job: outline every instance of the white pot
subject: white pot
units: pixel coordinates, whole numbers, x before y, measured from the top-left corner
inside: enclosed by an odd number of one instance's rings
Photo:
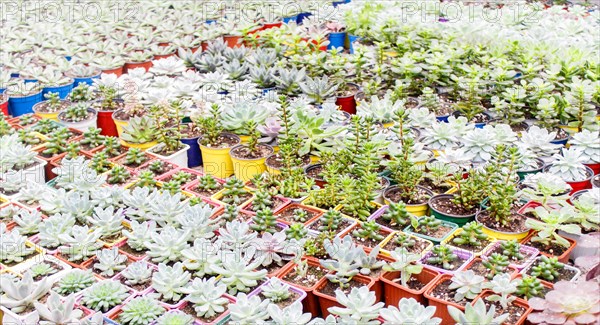
[[[596,256],[600,254],[600,232],[578,235],[570,234],[563,231],[559,231],[558,233],[560,236],[568,238],[576,241],[576,246],[571,252],[570,257],[573,261],[579,257],[584,256]]]
[[[24,183],[31,182],[42,184],[46,184],[45,175],[45,167],[48,162],[34,156],[34,160],[37,164],[21,171]]]
[[[93,112],[93,117],[87,120],[86,120],[79,122],[70,122],[64,121],[61,117],[62,113],[58,114],[58,119],[60,123],[69,128],[77,129],[78,130],[82,132],[84,132],[88,131],[88,129],[92,127],[96,127],[97,123],[97,112],[93,109],[89,108],[87,112]]]
[[[150,155],[161,159],[171,163],[180,167],[187,168],[188,164],[187,152],[190,148],[189,145],[183,144],[183,149],[180,150],[169,156],[163,156],[159,154],[154,153],[155,150],[160,151],[160,149],[164,147],[164,143],[160,143],[146,150],[146,152]]]

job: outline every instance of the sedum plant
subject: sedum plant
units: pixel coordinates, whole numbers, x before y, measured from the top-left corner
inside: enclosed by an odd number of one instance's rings
[[[234,204],[238,205],[242,203],[244,199],[249,192],[245,189],[244,184],[242,181],[234,177],[229,178],[223,186],[224,188],[222,201],[227,204]]]
[[[502,253],[501,254],[509,258],[514,260],[519,261],[523,260],[525,258],[523,254],[520,252],[521,247],[521,243],[520,245],[517,240],[507,240],[509,241],[504,241],[500,243],[500,249]]]
[[[83,292],[81,304],[93,310],[106,312],[123,302],[130,294],[125,286],[118,282],[109,280],[104,280],[94,284]]]
[[[122,324],[141,325],[149,324],[165,312],[165,308],[160,305],[158,301],[146,296],[137,297],[129,301],[122,307],[122,311],[119,315],[119,319]]]
[[[527,299],[531,299],[533,297],[542,297],[544,290],[544,288],[539,278],[533,277],[534,276],[523,275],[523,277],[517,280],[516,289],[515,294],[519,296]]]
[[[473,221],[466,224],[462,227],[462,231],[456,235],[452,242],[458,245],[462,245],[474,247],[480,247],[487,242],[488,238],[487,234],[483,232],[483,225],[475,221]]]
[[[223,313],[229,300],[222,296],[227,292],[227,286],[222,283],[218,283],[216,277],[212,277],[208,279],[195,278],[183,291],[187,295],[185,300],[190,302],[193,306],[197,317],[204,318],[210,318]]]
[[[564,264],[558,261],[557,257],[549,257],[541,255],[536,265],[532,266],[529,272],[530,275],[537,278],[541,278],[548,281],[552,281],[559,277],[559,271],[564,268]]]
[[[495,275],[504,273],[507,269],[510,263],[508,257],[497,253],[493,253],[486,259],[482,261],[483,266],[488,270],[486,277],[491,280]]]
[[[398,302],[398,307],[390,305],[390,306],[381,309],[380,314],[384,321],[384,325],[404,324],[439,325],[442,320],[437,317],[433,317],[436,310],[435,306],[430,306],[426,307],[422,305],[413,298],[403,298]]]
[[[407,226],[410,222],[410,216],[406,209],[406,204],[402,202],[394,203],[390,202],[388,209],[382,216],[383,219],[388,221],[389,225],[393,227],[397,227],[402,228],[400,227]]]
[[[125,263],[127,260],[127,256],[120,254],[118,248],[115,247],[111,249],[104,249],[96,253],[96,257],[99,262],[94,264],[94,268],[100,271],[100,275],[111,277],[117,272],[122,271],[125,267]]]
[[[496,317],[495,314],[495,306],[491,306],[490,310],[486,310],[486,306],[483,299],[479,299],[473,305],[467,304],[464,312],[453,306],[448,306],[448,311],[450,315],[458,325],[472,325],[470,324],[489,325],[502,324],[509,316],[509,314],[502,314]]]
[[[185,287],[188,283],[191,277],[190,273],[184,270],[182,263],[178,262],[171,266],[162,263],[158,265],[158,270],[152,276],[152,286],[161,298],[168,301],[178,302],[182,297],[184,293]]]

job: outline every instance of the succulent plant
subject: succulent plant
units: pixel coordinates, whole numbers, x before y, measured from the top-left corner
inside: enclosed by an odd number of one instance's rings
[[[362,249],[355,246],[350,236],[346,236],[343,240],[338,237],[334,238],[333,243],[326,239],[323,243],[324,248],[331,258],[328,260],[321,260],[320,264],[325,268],[332,271],[336,271],[335,273],[326,275],[326,278],[331,282],[337,284],[342,288],[347,288],[352,278],[360,272],[357,260],[358,254]]]
[[[410,216],[406,209],[406,205],[402,202],[395,203],[391,202],[388,207],[388,208],[381,218],[389,222],[390,226],[395,227],[400,227],[407,226],[410,222]]]
[[[453,243],[459,245],[464,245],[474,247],[479,247],[487,242],[488,236],[487,234],[483,232],[483,225],[475,221],[473,221],[468,223],[463,226],[461,231],[453,238]]]
[[[101,237],[108,237],[120,234],[123,227],[124,216],[123,209],[114,210],[116,209],[111,206],[104,208],[96,207],[91,217],[88,217],[88,222],[101,232]]]
[[[81,310],[75,308],[75,296],[72,294],[66,297],[64,301],[61,301],[61,296],[50,290],[50,294],[47,300],[44,304],[37,302],[34,303],[35,308],[41,319],[43,319],[49,323],[54,324],[66,324],[74,322],[78,322],[83,314]]]
[[[251,226],[250,226],[252,230],[259,232],[267,232],[272,233],[276,232],[276,218],[273,214],[271,209],[268,208],[263,210],[259,210],[253,218],[252,220],[253,222]]]
[[[435,245],[432,250],[432,255],[425,261],[429,264],[434,265],[438,265],[447,270],[452,269],[452,265],[449,263],[456,261],[458,257],[451,248],[444,245]]]
[[[269,317],[267,308],[270,303],[269,299],[261,300],[259,296],[248,297],[245,293],[240,293],[237,297],[236,302],[228,306],[231,317],[231,321],[237,324],[245,324],[250,325],[265,320]]]
[[[229,300],[222,296],[227,292],[227,285],[220,283],[219,284],[214,276],[208,279],[203,279],[195,278],[188,287],[184,288],[183,291],[187,295],[186,300],[193,304],[197,317],[206,318],[210,318],[216,315],[221,314],[225,311],[226,306],[229,302]]]
[[[547,210],[543,207],[539,207],[535,208],[534,212],[541,221],[533,219],[527,219],[525,225],[531,229],[537,230],[539,232],[530,240],[533,242],[540,243],[546,246],[549,246],[553,243],[563,247],[567,248],[571,245],[570,242],[558,234],[558,230],[571,234],[581,235],[581,230],[578,224],[569,223],[572,217],[577,214],[572,206],[564,206],[557,210]]]
[[[384,302],[377,302],[375,292],[369,290],[368,286],[363,286],[359,288],[353,288],[347,296],[343,291],[338,289],[335,293],[336,299],[343,307],[331,307],[327,310],[332,314],[344,319],[351,320],[360,323],[369,323],[377,318],[381,309],[384,305]]]
[[[534,277],[538,278],[542,278],[548,281],[553,281],[554,279],[559,277],[559,270],[564,268],[564,264],[558,261],[558,258],[554,257],[549,257],[542,255],[537,262],[537,264],[532,266],[529,274]]]
[[[176,230],[173,226],[169,226],[164,228],[159,232],[154,232],[150,234],[151,240],[144,241],[144,246],[148,248],[147,254],[155,263],[161,263],[179,260],[183,250],[189,247],[187,242],[190,237],[190,230]]]
[[[257,232],[250,232],[250,228],[249,224],[245,222],[236,221],[226,222],[224,229],[223,227],[219,230],[222,243],[223,247],[226,248],[233,249],[237,247],[244,248],[246,247],[257,238]]]
[[[323,232],[328,231],[332,231],[337,230],[339,226],[343,219],[342,215],[339,211],[331,209],[327,211],[326,211],[321,218],[321,225],[318,229],[318,230]]]
[[[411,324],[434,325],[439,325],[442,320],[436,317],[433,317],[436,310],[436,308],[432,306],[426,307],[422,305],[413,298],[403,298],[398,302],[398,307],[390,305],[390,306],[381,309],[380,314],[384,320],[386,325],[399,324]]]
[[[191,277],[191,274],[183,269],[183,263],[178,262],[171,266],[161,263],[158,266],[158,270],[152,276],[152,286],[157,292],[162,299],[175,302],[179,301],[184,293],[184,289]]]
[[[59,293],[63,295],[67,295],[79,292],[91,286],[94,282],[94,278],[90,269],[86,271],[79,269],[72,269],[62,277],[57,283],[55,290]]]
[[[129,120],[129,124],[123,128],[123,130],[120,136],[122,140],[132,143],[138,144],[142,144],[152,142],[155,138],[154,126],[154,122],[151,118],[147,116],[141,117],[134,117]]]
[[[164,314],[155,320],[157,325],[193,325],[195,320],[192,316],[178,310],[174,310]]]
[[[544,287],[539,279],[532,276],[524,275],[517,283],[516,290],[515,294],[522,297],[529,299],[533,297],[541,297],[544,291]]]
[[[502,324],[509,316],[509,314],[505,314],[495,317],[495,306],[491,306],[490,311],[486,310],[486,306],[483,300],[479,299],[473,305],[467,304],[464,312],[453,306],[448,306],[448,311],[456,323],[456,324],[463,325],[477,324],[486,325]]]
[[[245,189],[244,184],[242,181],[234,177],[228,179],[224,185],[223,198],[220,200],[228,204],[234,204],[238,205],[243,203],[243,199],[249,192]]]
[[[523,260],[525,258],[523,254],[520,252],[521,246],[518,242],[517,240],[510,240],[506,241],[502,241],[500,244],[500,249],[503,255],[509,258],[519,261]]]
[[[38,210],[32,211],[21,209],[18,214],[13,217],[13,221],[18,225],[14,228],[22,234],[29,235],[38,233],[38,227],[42,220],[42,215]]]
[[[123,184],[130,176],[131,178],[131,173],[124,166],[118,165],[112,168],[109,173],[108,176],[107,180],[108,184]]]
[[[71,235],[64,235],[63,237],[65,245],[60,247],[59,248],[59,252],[67,256],[70,261],[82,261],[96,254],[97,250],[103,245],[97,241],[101,235],[100,231],[96,229],[92,231],[89,230],[88,226],[73,226],[73,230]]]
[[[83,292],[81,304],[93,310],[106,312],[123,302],[130,294],[125,286],[118,282],[109,280],[104,280],[94,284]]]
[[[308,231],[305,226],[301,223],[295,223],[291,225],[285,231],[287,238],[291,239],[300,240],[304,238],[308,235]]]
[[[14,230],[2,234],[2,240],[0,244],[0,262],[5,263],[3,264],[19,263],[25,260],[25,258],[33,254],[35,250],[31,247],[26,244],[27,240],[27,237],[20,235],[19,230]]]
[[[143,284],[148,283],[151,279],[154,269],[147,263],[143,261],[137,261],[126,267],[121,274],[125,279],[124,283],[130,286]]]
[[[269,299],[272,303],[278,303],[286,300],[291,297],[290,286],[277,278],[272,278],[266,285],[261,288],[261,293],[264,297]]]
[[[222,256],[222,265],[210,265],[212,271],[223,276],[221,280],[228,288],[228,293],[234,295],[239,292],[248,292],[253,287],[257,286],[259,282],[266,279],[267,271],[264,269],[258,270],[258,267],[263,263],[263,258],[257,258],[254,260],[243,258],[241,251],[236,250],[232,252],[228,252]]]
[[[588,175],[584,163],[586,162],[586,158],[583,154],[583,148],[572,147],[572,148],[562,150],[562,154],[556,154],[553,156],[555,159],[550,166],[548,170],[549,173],[556,175],[568,182],[582,181],[587,179],[592,175]]]
[[[544,299],[535,297],[531,298],[528,302],[534,311],[528,316],[527,320],[534,324],[545,323],[549,320],[556,324],[590,324],[596,322],[600,313],[597,307],[599,302],[598,298],[599,286],[597,282],[587,281],[572,282],[560,281],[554,284],[554,289],[546,294]]]
[[[47,263],[40,262],[33,265],[29,268],[32,274],[33,279],[39,276],[40,277],[44,277],[50,275],[55,274],[58,270],[51,265]]]
[[[212,270],[210,266],[220,264],[220,257],[214,245],[207,238],[196,238],[192,246],[182,251],[183,263],[186,269],[193,272],[193,275],[199,277],[203,277],[207,274],[211,275],[215,274]]]
[[[69,234],[76,222],[75,217],[69,214],[54,214],[54,215],[42,221],[38,226],[40,245],[49,248],[55,248],[64,243],[64,235]]]
[[[5,277],[0,277],[0,288],[4,293],[2,301],[2,305],[15,313],[20,313],[24,311],[29,307],[33,307],[35,302],[49,292],[52,284],[49,278],[44,278],[40,281],[34,283],[32,275],[30,271],[26,271],[20,280],[14,281]]]
[[[493,253],[482,261],[483,266],[489,271],[486,275],[487,278],[490,279],[494,278],[495,275],[500,274],[506,271],[510,263],[507,256],[497,253]]]
[[[390,252],[390,255],[394,261],[384,266],[383,269],[388,272],[400,272],[400,277],[394,280],[394,282],[399,282],[406,287],[408,282],[411,278],[413,274],[420,274],[424,266],[416,263],[420,260],[421,256],[418,254],[414,254],[410,253],[404,248],[398,248],[395,250]]]
[[[154,234],[156,229],[156,223],[153,221],[147,221],[140,223],[133,219],[130,224],[131,231],[123,228],[123,234],[127,239],[127,243],[132,249],[137,251],[141,251],[147,248],[145,243],[152,241],[152,234]]]
[[[483,276],[478,275],[472,270],[463,271],[455,272],[452,278],[452,282],[449,286],[449,289],[455,291],[454,300],[456,301],[460,301],[464,299],[472,300],[478,296],[482,292],[485,279]]]
[[[100,275],[112,277],[116,272],[122,271],[125,267],[125,263],[127,260],[127,256],[120,254],[117,248],[115,247],[111,249],[104,249],[96,253],[96,257],[99,262],[94,264],[94,268],[100,271]]]
[[[512,280],[510,274],[497,274],[489,283],[485,284],[485,287],[492,290],[494,294],[487,297],[485,299],[492,302],[498,302],[502,307],[505,311],[518,297],[511,295],[517,291],[518,280]]]
[[[119,315],[119,319],[122,324],[141,325],[149,324],[165,312],[165,308],[160,305],[158,301],[146,296],[137,297],[129,301],[122,307],[122,311]]]

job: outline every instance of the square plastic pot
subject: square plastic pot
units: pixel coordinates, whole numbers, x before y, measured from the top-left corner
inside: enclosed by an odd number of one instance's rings
[[[303,286],[303,285],[290,282],[284,280],[285,276],[293,272],[296,265],[293,261],[287,264],[282,268],[277,276],[279,278],[283,281],[291,285],[299,288],[307,294],[306,298],[302,301],[303,307],[304,312],[309,312],[315,317],[320,316],[321,312],[317,297],[314,293],[314,290],[317,286],[320,283],[321,279],[309,287]],[[307,260],[308,265],[311,267],[315,267],[323,269],[327,274],[326,270],[321,267],[319,261],[313,258],[303,258],[303,260]]]
[[[453,253],[457,255],[458,259],[462,260],[462,264],[456,269],[451,271],[443,269],[443,268],[432,265],[426,263],[427,259],[433,255],[432,251],[427,252],[422,258],[420,262],[430,268],[437,271],[442,274],[449,274],[451,275],[458,271],[462,271],[467,264],[474,258],[473,254],[470,252],[454,248]]]
[[[329,280],[324,277],[317,283],[315,288],[314,293],[317,297],[320,307],[322,316],[325,318],[331,314],[328,310],[331,307],[343,307],[337,300],[335,296],[330,296],[319,291],[326,286]],[[375,281],[371,278],[361,275],[357,275],[353,277],[353,281],[354,280],[361,283],[363,286],[367,286],[370,290],[373,286]]]
[[[456,248],[466,250],[466,249],[454,246],[452,240],[458,236],[463,230],[462,228],[458,228],[449,236],[440,243],[443,245],[445,245]],[[495,238],[489,237],[488,238],[489,244],[483,247],[477,248],[472,249],[474,250],[470,250],[473,254],[476,257],[480,256],[496,241]]]
[[[440,274],[439,272],[428,267],[423,267],[422,272],[411,277],[424,285],[420,290],[414,290],[404,286],[402,286],[400,282],[395,282],[394,280],[399,278],[400,272],[386,272],[380,277],[383,284],[385,301],[386,305],[397,306],[399,301],[403,298],[412,298],[425,305],[427,301],[423,295],[423,293],[433,285],[434,281]]]
[[[523,254],[529,255],[530,257],[518,263],[511,263],[510,265],[518,269],[518,270],[522,270],[533,262],[539,254],[539,250],[533,247],[525,245],[520,245],[519,252]],[[489,256],[496,248],[501,246],[504,241],[497,241],[491,245],[486,248],[484,253],[482,254],[482,258],[488,258]]]
[[[156,150],[160,150],[165,144],[158,144],[146,150],[146,152],[150,155],[155,157],[169,162],[180,167],[188,168],[187,152],[190,147],[183,143],[183,148],[176,152],[168,156],[165,156],[155,153]]]
[[[415,235],[416,236],[430,241],[437,245],[438,244],[439,244],[454,233],[458,227],[459,226],[455,224],[447,221],[442,221],[442,225],[451,228],[442,238],[436,238],[426,235],[418,233],[413,231],[411,225],[407,226],[403,231],[403,232]]]

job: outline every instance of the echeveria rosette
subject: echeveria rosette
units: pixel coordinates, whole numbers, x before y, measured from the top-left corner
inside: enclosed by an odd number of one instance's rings
[[[546,294],[545,299],[535,297],[530,299],[527,303],[535,310],[526,319],[535,324],[588,324],[597,323],[600,318],[600,284],[596,282],[573,282],[561,281],[554,284],[554,289]]]
[[[570,141],[571,146],[582,149],[582,156],[587,160],[586,163],[600,163],[600,141],[598,132],[596,131],[583,130],[582,132],[573,135],[572,139]]]

